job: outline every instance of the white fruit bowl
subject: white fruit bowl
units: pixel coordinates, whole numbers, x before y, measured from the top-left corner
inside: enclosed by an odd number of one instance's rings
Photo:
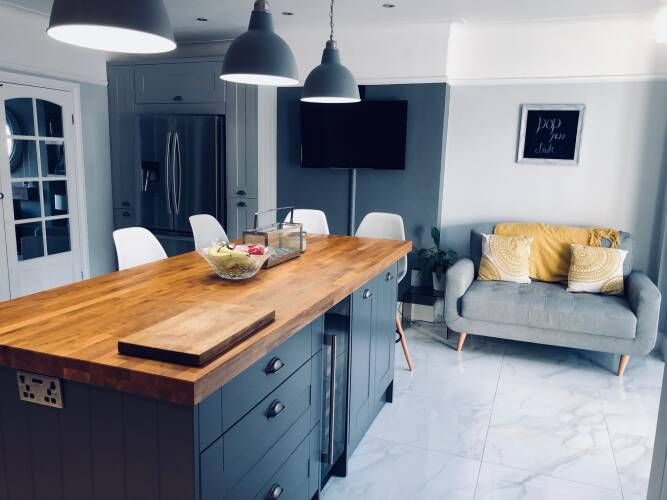
[[[255,276],[269,257],[269,251],[265,247],[263,255],[254,255],[248,254],[242,250],[233,249],[230,253],[229,249],[220,251],[221,246],[218,245],[213,247],[196,250],[206,261],[217,275],[223,279],[236,281],[248,279]],[[246,247],[240,245],[235,248],[241,249]]]

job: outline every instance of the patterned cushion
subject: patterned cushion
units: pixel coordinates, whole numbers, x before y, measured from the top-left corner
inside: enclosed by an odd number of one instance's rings
[[[600,247],[595,247],[573,244],[571,248],[571,259],[568,280],[568,292],[580,292],[599,293],[613,295],[623,295],[624,291],[623,265],[628,252],[624,250]]]
[[[532,237],[491,235],[482,233],[482,254],[478,276],[478,280],[506,281],[517,283],[531,283],[529,274],[530,268],[530,253],[532,241]]]

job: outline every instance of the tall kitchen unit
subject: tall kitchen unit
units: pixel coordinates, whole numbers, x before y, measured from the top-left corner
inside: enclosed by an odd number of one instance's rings
[[[232,239],[238,237],[253,224],[254,212],[276,207],[276,89],[224,83],[219,77],[223,58],[183,58],[170,60],[142,60],[134,62],[112,62],[108,64],[108,82],[114,228],[141,226],[154,232],[170,256],[195,249],[188,219],[191,214],[208,213],[216,217]]]

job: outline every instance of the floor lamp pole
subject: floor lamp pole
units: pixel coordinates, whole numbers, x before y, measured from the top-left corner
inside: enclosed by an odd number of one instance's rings
[[[355,233],[356,205],[356,193],[357,173],[357,169],[350,169],[349,211],[349,233],[352,237]]]

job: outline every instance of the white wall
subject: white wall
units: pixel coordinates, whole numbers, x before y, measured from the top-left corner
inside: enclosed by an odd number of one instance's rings
[[[636,264],[641,270],[648,267],[655,230],[658,201],[663,181],[662,173],[667,167],[667,82],[609,82],[605,83],[579,83],[454,86],[451,91],[447,148],[444,178],[443,208],[444,244],[467,255],[469,225],[480,222],[523,221],[608,226],[632,232],[638,241]],[[585,107],[580,166],[555,166],[515,164],[520,112],[522,103],[585,103]]]
[[[106,54],[100,52],[78,48],[52,40],[46,33],[48,17],[4,5],[0,5],[0,68],[11,71],[52,77],[64,80],[79,81],[106,85]]]
[[[456,24],[452,26],[450,40],[447,73],[450,80],[454,84],[480,80],[543,78],[616,78],[632,76],[667,75],[667,45],[658,45],[655,41],[654,20],[652,16],[637,17],[488,24]]]
[[[382,83],[434,82],[446,80],[447,53],[449,34],[449,23],[433,23],[336,27],[336,38],[339,43],[342,61],[354,74],[358,82],[363,84]],[[328,26],[323,25],[280,31],[280,35],[289,43],[297,60],[300,78],[303,82],[311,70],[320,63],[323,48],[328,37]]]

